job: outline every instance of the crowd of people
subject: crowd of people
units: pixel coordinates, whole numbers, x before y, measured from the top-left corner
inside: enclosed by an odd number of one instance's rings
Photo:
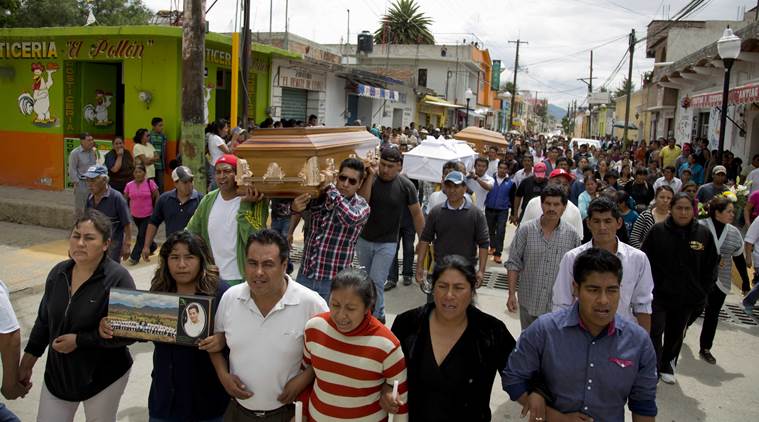
[[[214,188],[204,196],[193,188],[194,173],[180,164],[170,172],[175,187],[167,192],[154,176],[164,163],[165,136],[160,140],[162,122],[154,119],[153,131],[137,131],[133,156],[117,141],[103,166],[95,163],[88,134],[74,153],[72,172],[79,215],[69,237],[69,259],[58,264],[49,274],[37,319],[20,358],[18,324],[4,304],[0,328],[16,346],[3,349],[3,395],[11,400],[28,394],[35,362],[48,350],[38,421],[70,421],[82,403],[88,420],[114,420],[131,369],[130,340],[116,337],[106,315],[110,287],[134,288],[132,277],[118,262],[122,258],[151,260],[158,228],[164,223],[167,237],[159,251],[150,291],[214,297],[212,332],[193,347],[155,342],[148,407],[150,421],[291,421],[300,401],[308,421],[383,420],[392,414],[396,421],[490,421],[490,395],[497,372],[504,390],[533,421],[578,420],[622,421],[626,404],[637,422],[655,420],[657,382],[676,384],[676,366],[686,331],[703,312],[699,356],[709,364],[717,363],[712,348],[717,332],[719,311],[732,288],[732,263],[740,275],[746,313],[751,312],[759,293],[758,282],[752,291],[747,269],[755,261],[759,227],[759,155],[753,159],[754,170],[743,178],[740,160],[725,152],[720,162],[705,140],[679,146],[671,139],[629,144],[604,138],[599,148],[560,137],[505,136],[507,147],[492,146],[468,168],[458,161],[444,163],[439,183],[411,180],[402,174],[403,152],[430,136],[450,136],[439,130],[366,128],[377,136],[381,155],[371,162],[348,157],[334,174],[326,174],[317,197],[306,193],[293,199],[267,198],[252,185],[237,186],[235,146],[246,136],[223,121],[208,125],[208,153]],[[490,260],[506,267],[509,290],[504,308],[520,317],[521,333],[511,333],[502,321],[478,308],[475,299]],[[384,292],[396,287],[400,271],[405,285],[417,281],[428,302],[399,314],[388,328]],[[756,181],[742,213],[730,187],[745,179]],[[294,233],[303,220],[303,254],[294,278],[291,254]],[[132,248],[131,224],[138,226],[137,240]],[[505,236],[508,223],[517,226],[513,236]],[[0,302],[8,299],[0,283]]]

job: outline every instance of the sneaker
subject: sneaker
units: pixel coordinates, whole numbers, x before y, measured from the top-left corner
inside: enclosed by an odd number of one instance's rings
[[[384,291],[388,291],[391,290],[397,286],[397,282],[395,281],[387,280],[384,284]]]
[[[745,304],[742,304],[744,312],[750,316],[753,316],[754,305],[750,305],[743,303]]]
[[[501,256],[494,256],[493,260],[496,264],[500,264],[502,263]]]
[[[667,384],[674,385],[676,382],[675,376],[674,374],[664,373],[660,373],[660,377],[661,381]]]
[[[410,276],[403,276],[403,284],[404,286],[408,286],[412,284],[413,282],[412,277]]]
[[[710,350],[703,349],[699,351],[699,355],[702,359],[708,363],[713,365],[716,364],[716,358],[711,354]]]

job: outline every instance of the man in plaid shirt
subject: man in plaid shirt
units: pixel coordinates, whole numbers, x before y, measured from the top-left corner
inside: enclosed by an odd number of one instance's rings
[[[325,181],[321,196],[312,202],[310,194],[303,194],[294,199],[291,208],[294,213],[301,213],[308,207],[310,214],[311,229],[305,242],[301,266],[296,281],[320,294],[327,302],[330,293],[331,281],[336,274],[351,264],[354,256],[354,248],[358,237],[369,218],[370,208],[366,200],[356,193],[360,186],[365,173],[363,161],[355,158],[348,158],[341,163],[337,179],[334,183],[330,180]]]

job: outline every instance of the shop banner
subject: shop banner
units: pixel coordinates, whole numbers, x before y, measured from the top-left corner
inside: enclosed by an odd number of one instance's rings
[[[729,91],[728,98],[728,105],[750,104],[759,101],[759,84],[749,84],[739,87],[737,87]],[[720,107],[722,103],[722,92],[713,92],[690,97],[689,106],[696,108],[705,108]]]
[[[399,95],[398,91],[390,90],[382,88],[365,85],[358,83],[356,91],[359,96],[369,97],[379,99],[394,101],[399,101]]]

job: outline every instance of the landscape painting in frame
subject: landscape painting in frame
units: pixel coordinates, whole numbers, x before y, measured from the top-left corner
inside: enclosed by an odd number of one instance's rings
[[[192,296],[163,293],[158,293],[135,290],[114,288],[110,290],[109,302],[108,319],[115,336],[134,339],[192,346],[208,336],[212,327],[211,312],[214,298],[205,296]]]

